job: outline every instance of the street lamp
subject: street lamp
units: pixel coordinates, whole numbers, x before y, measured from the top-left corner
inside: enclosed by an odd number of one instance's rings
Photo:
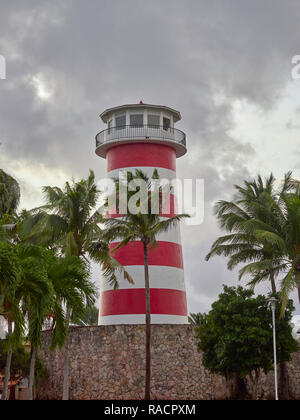
[[[275,390],[275,400],[278,400],[278,386],[277,367],[277,361],[276,342],[276,330],[275,317],[276,305],[277,299],[274,297],[273,297],[269,299],[269,301],[271,305],[272,312],[273,332],[273,339],[274,359],[274,370]]]

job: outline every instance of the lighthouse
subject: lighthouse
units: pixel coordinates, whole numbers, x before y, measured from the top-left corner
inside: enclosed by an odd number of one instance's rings
[[[176,159],[186,154],[186,134],[174,127],[181,118],[180,112],[166,106],[144,104],[142,101],[138,104],[123,105],[105,110],[100,116],[107,127],[96,136],[96,154],[106,160],[108,178],[117,179],[120,171],[134,172],[138,168],[150,178],[156,168],[160,179],[166,179],[170,181],[176,178]],[[149,251],[150,308],[151,314],[151,324],[187,324],[187,308],[180,228],[179,223],[176,227],[165,233],[161,233],[157,238],[158,246]],[[129,284],[122,276],[118,277],[119,287],[116,291],[102,278],[100,291],[99,325],[145,324],[145,298],[144,261],[142,245],[139,241],[130,243],[114,252],[114,258],[122,264],[134,280],[134,285]],[[172,205],[170,213],[175,210]]]

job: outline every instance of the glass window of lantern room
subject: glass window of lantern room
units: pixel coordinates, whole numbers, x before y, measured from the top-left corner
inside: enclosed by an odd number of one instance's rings
[[[116,125],[116,129],[119,130],[124,129],[126,125],[126,115],[118,115],[118,117],[117,115],[115,119]]]
[[[112,126],[113,126],[113,120],[112,119],[108,121],[108,134],[110,134]]]
[[[143,114],[131,114],[130,117],[130,126],[133,127],[143,127]]]
[[[169,118],[163,117],[163,128],[166,132],[167,131],[170,129],[171,124],[171,120]]]
[[[158,128],[160,125],[160,117],[159,115],[149,114],[148,115],[148,126],[152,127],[153,128]]]

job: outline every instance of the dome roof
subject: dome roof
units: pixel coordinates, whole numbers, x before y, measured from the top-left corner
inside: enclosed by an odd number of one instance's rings
[[[137,104],[131,104],[123,105],[107,109],[102,113],[100,115],[101,118],[104,123],[108,123],[107,122],[111,114],[116,112],[123,111],[129,109],[148,109],[163,110],[173,114],[174,122],[175,123],[180,120],[181,120],[181,116],[180,112],[176,110],[166,106],[161,105],[145,104],[141,102]]]

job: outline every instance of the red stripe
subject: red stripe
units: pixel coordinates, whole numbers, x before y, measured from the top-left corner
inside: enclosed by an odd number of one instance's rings
[[[135,314],[145,314],[146,310],[145,297],[145,289],[124,289],[120,290],[114,290],[102,292],[100,302],[100,316]],[[151,314],[161,314],[186,316],[187,312],[186,293],[182,291],[167,289],[150,289],[150,308]]]
[[[178,214],[178,205],[177,200],[174,195],[175,194],[170,194],[170,199],[169,201],[167,195],[164,199],[164,201],[160,201],[162,205],[162,212],[159,216],[169,218],[173,217]],[[116,209],[116,207],[110,210],[115,212],[113,213],[109,213],[107,214],[107,218],[114,218],[123,217],[124,215],[117,213],[115,213]],[[149,204],[150,208],[151,204]]]
[[[168,146],[157,144],[136,143],[138,144],[127,144],[115,146],[108,150],[106,157],[107,159],[107,171],[109,172],[116,169],[131,167],[143,167],[164,168],[176,171],[176,153],[174,149]]]
[[[149,249],[148,253],[149,265],[166,266],[175,267],[183,269],[182,246],[179,244],[171,242],[159,241],[157,247]],[[112,253],[112,255],[118,262],[124,266],[139,265],[144,265],[144,257],[143,244],[139,241],[134,242],[130,242],[125,246]],[[110,245],[111,252],[119,243],[114,243]]]

